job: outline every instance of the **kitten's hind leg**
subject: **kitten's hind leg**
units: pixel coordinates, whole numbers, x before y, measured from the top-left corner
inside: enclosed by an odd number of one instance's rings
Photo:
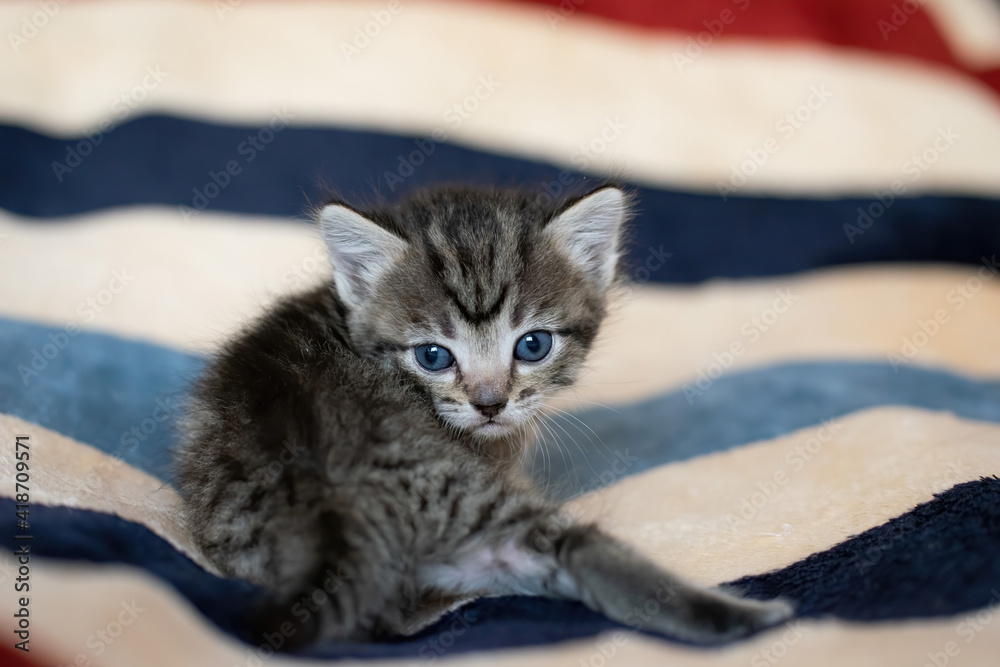
[[[549,549],[539,553],[550,556],[574,583],[578,598],[590,607],[614,619],[634,627],[663,633],[677,638],[700,643],[719,643],[739,638],[785,621],[792,616],[794,609],[784,601],[760,601],[741,598],[723,591],[695,586],[664,570],[593,526],[573,526],[562,532]]]
[[[793,608],[784,601],[758,601],[741,598],[719,590],[695,586],[664,570],[592,525],[567,525],[557,517],[552,516],[536,521],[518,535],[509,535],[500,542],[478,540],[457,552],[447,564],[423,569],[423,582],[441,590],[503,594],[529,594],[580,600],[591,608],[633,628],[647,630],[698,643],[715,644],[733,640],[785,621],[793,615]]]
[[[402,526],[387,517],[388,508],[377,502],[348,501],[331,497],[311,508],[295,508],[301,511],[273,518],[263,540],[268,547],[266,558],[269,580],[263,581],[274,593],[252,612],[252,630],[257,637],[265,637],[279,631],[290,638],[285,647],[293,649],[318,641],[331,640],[371,641],[384,636],[398,634],[403,627],[403,616],[415,597],[409,585],[408,566],[404,545],[407,539]]]

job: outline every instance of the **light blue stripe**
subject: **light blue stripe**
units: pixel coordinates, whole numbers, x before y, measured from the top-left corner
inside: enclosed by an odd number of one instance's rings
[[[170,448],[176,440],[174,423],[180,412],[180,402],[190,382],[202,368],[204,362],[198,357],[155,345],[98,333],[80,332],[72,336],[63,329],[0,318],[0,412],[14,415],[119,456],[131,465],[164,479],[169,478],[171,462]]]
[[[904,366],[895,370],[888,364],[828,361],[778,365],[719,377],[705,393],[690,400],[679,390],[617,408],[598,408],[554,420],[545,455],[535,454],[532,474],[557,497],[569,497],[655,467],[778,436],[849,413],[878,406],[899,405],[952,412],[964,418],[1000,422],[1000,383],[974,380],[943,371]],[[174,425],[187,386],[203,366],[202,358],[163,347],[85,331],[64,340],[61,329],[0,318],[0,412],[12,414],[122,457],[132,465],[164,479],[170,478],[170,450],[177,440]],[[34,370],[32,362],[41,369],[22,380],[23,369]]]
[[[584,426],[565,416],[557,421],[562,428],[552,427],[564,442],[558,453],[549,448],[545,456],[535,454],[533,476],[559,498],[571,497],[621,478],[663,465],[729,449],[755,441],[772,438],[860,410],[879,406],[896,405],[951,412],[969,419],[1000,422],[1000,382],[977,381],[943,371],[916,367],[842,361],[781,364],[719,377],[702,395],[688,399],[682,391],[674,391],[613,410],[600,408],[577,413]],[[570,433],[578,446],[568,442]],[[547,434],[549,445],[556,439]]]

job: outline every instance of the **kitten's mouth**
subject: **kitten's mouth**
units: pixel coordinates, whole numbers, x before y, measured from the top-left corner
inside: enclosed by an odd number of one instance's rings
[[[465,413],[457,415],[447,415],[444,419],[468,434],[483,438],[491,439],[505,437],[515,432],[521,422],[516,415],[505,413],[489,416],[477,413],[473,414]]]
[[[480,429],[493,430],[497,430],[506,428],[506,425],[496,421],[491,418],[477,427]]]
[[[510,431],[511,424],[497,421],[493,418],[491,418],[474,427],[475,432],[482,435],[503,435]]]

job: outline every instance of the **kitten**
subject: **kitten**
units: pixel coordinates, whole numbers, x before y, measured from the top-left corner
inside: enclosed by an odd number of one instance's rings
[[[371,640],[405,631],[409,615],[434,600],[473,595],[525,594],[575,599],[619,622],[654,598],[661,609],[644,628],[707,644],[737,638],[790,617],[787,603],[751,601],[683,582],[592,525],[574,523],[518,473],[528,423],[549,392],[572,384],[597,333],[618,275],[621,232],[629,213],[627,195],[614,185],[608,185],[549,210],[524,193],[453,188],[419,193],[401,205],[363,212],[336,200],[318,214],[332,264],[331,282],[284,300],[224,347],[196,385],[177,465],[190,528],[202,550],[223,572],[271,587],[277,597],[274,610],[288,618],[295,601],[321,588],[331,597],[298,633],[298,639]]]

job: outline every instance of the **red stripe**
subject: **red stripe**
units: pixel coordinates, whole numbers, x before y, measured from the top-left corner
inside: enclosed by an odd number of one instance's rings
[[[913,0],[758,0],[700,0],[696,2],[674,2],[658,0],[522,0],[550,6],[546,15],[556,26],[561,18],[570,19],[574,13],[579,12],[611,19],[650,29],[669,29],[697,34],[704,32],[703,42],[737,37],[819,42],[842,47],[856,48],[914,58],[945,65],[974,76],[1000,93],[1000,68],[978,72],[960,63],[952,54],[946,41],[929,15]]]
[[[41,667],[50,663],[29,658],[29,654],[22,651],[9,648],[6,646],[0,646],[0,665],[7,667]]]

